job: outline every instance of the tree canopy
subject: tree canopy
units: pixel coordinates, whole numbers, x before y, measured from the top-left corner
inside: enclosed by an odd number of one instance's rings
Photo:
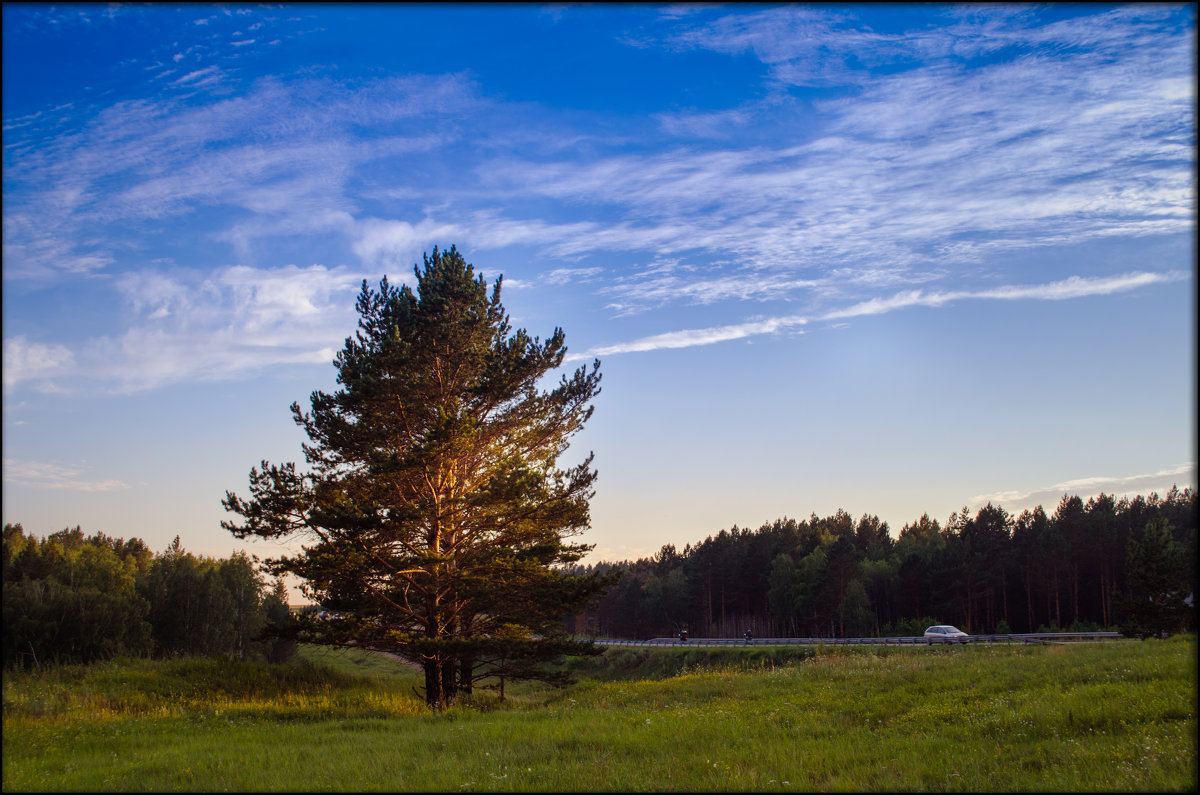
[[[591,651],[588,645],[571,642],[562,630],[564,614],[580,611],[610,579],[598,573],[583,575],[566,570],[592,547],[570,541],[588,526],[593,482],[592,455],[565,469],[558,464],[572,437],[591,416],[600,381],[599,361],[562,376],[554,388],[542,389],[543,379],[562,365],[566,350],[564,332],[557,328],[544,342],[512,327],[500,301],[501,278],[489,293],[485,282],[453,247],[427,255],[415,268],[416,290],[382,281],[376,291],[364,281],[357,305],[359,325],[335,360],[339,390],[312,393],[308,412],[292,404],[293,418],[311,440],[302,446],[308,470],[265,462],[250,471],[250,500],[227,492],[223,505],[243,519],[222,524],[236,536],[302,540],[301,552],[267,562],[275,573],[292,572],[304,581],[305,593],[329,609],[334,619],[310,630],[309,640],[389,650],[424,667],[426,702],[435,707],[485,677],[534,677],[557,681],[562,677],[539,664],[563,654]]]
[[[113,538],[101,533],[85,536],[80,527],[65,529],[40,539],[25,532],[21,524],[6,524],[3,531],[3,661],[5,669],[35,667],[50,663],[86,663],[121,656],[167,656],[189,655],[284,659],[279,634],[291,625],[286,589],[280,580],[269,594],[251,559],[239,551],[221,561],[184,551],[178,538],[163,552],[155,555],[140,538]]]

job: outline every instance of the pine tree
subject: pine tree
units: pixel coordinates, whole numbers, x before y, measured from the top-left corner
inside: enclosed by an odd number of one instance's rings
[[[453,247],[424,256],[424,267],[414,267],[418,288],[392,287],[385,277],[375,291],[364,281],[358,301],[359,328],[334,361],[341,389],[332,394],[313,392],[308,413],[293,403],[291,412],[312,443],[303,445],[308,471],[266,462],[250,471],[250,501],[227,492],[223,505],[245,521],[222,523],[237,537],[298,538],[307,543],[299,554],[267,561],[274,574],[293,573],[303,580],[305,592],[338,617],[310,634],[312,640],[390,650],[424,667],[426,701],[435,708],[484,676],[559,679],[536,662],[592,649],[569,640],[562,631],[562,617],[581,608],[604,588],[608,578],[567,573],[562,566],[579,560],[592,547],[568,541],[587,527],[595,477],[591,457],[565,470],[556,463],[593,411],[591,401],[599,392],[599,361],[561,377],[557,387],[544,392],[538,384],[564,361],[565,337],[559,328],[544,342],[512,327],[500,301],[501,278],[496,280],[489,299],[485,282]]]
[[[1190,611],[1187,599],[1191,592],[1187,550],[1173,539],[1173,526],[1166,518],[1158,517],[1147,523],[1139,537],[1131,537],[1127,547],[1127,567],[1128,591],[1117,595],[1115,600],[1122,629],[1125,634],[1143,638],[1178,632],[1187,625]]]

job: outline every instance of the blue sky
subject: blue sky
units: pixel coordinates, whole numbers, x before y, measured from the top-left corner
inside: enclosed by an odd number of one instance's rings
[[[599,478],[592,506],[594,559],[629,559],[786,516],[875,513],[892,527],[992,501],[1015,513],[1041,503],[1050,512],[1064,493],[1132,495],[1196,485],[1196,122],[1195,5],[595,5],[3,5],[3,518],[40,535],[76,525],[165,547],[176,533],[193,552],[275,554],[270,545],[237,543],[219,526],[225,489],[244,494],[251,465],[303,459],[288,404],[334,386],[333,354],[355,327],[354,298],[363,279],[409,281],[422,252],[454,244],[488,278],[504,274],[503,300],[516,325],[542,337],[563,326],[574,364],[599,356],[605,378],[594,417],[563,463],[595,451]]]

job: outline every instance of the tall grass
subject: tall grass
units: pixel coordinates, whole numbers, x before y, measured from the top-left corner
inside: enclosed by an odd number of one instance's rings
[[[366,652],[276,667],[212,661],[131,662],[55,670],[4,679],[3,784],[6,790],[295,790],[488,791],[1095,790],[1154,791],[1196,788],[1196,638],[1168,640],[1051,647],[980,646],[948,649],[834,649],[777,655],[755,650],[690,650],[612,650],[599,658],[572,661],[583,680],[563,692],[527,685],[502,704],[487,695],[432,715],[414,693],[420,673]]]

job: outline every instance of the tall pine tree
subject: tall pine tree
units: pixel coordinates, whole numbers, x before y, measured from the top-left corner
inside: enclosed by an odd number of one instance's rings
[[[599,392],[599,361],[563,376],[554,389],[540,389],[542,378],[561,365],[567,348],[560,328],[544,342],[512,327],[500,301],[500,278],[489,295],[485,282],[452,246],[448,251],[433,250],[415,270],[417,289],[392,287],[385,276],[376,292],[364,281],[357,305],[360,326],[335,359],[340,389],[334,393],[313,392],[308,413],[293,403],[291,412],[312,443],[303,445],[308,471],[266,462],[250,471],[251,500],[227,492],[223,505],[243,519],[222,524],[236,536],[302,540],[301,553],[267,561],[273,573],[292,572],[304,581],[306,593],[330,610],[335,619],[314,625],[310,640],[390,650],[424,667],[426,702],[435,708],[484,677],[561,679],[561,675],[540,664],[566,653],[589,653],[591,645],[572,642],[562,631],[562,616],[582,609],[607,584],[607,577],[567,574],[563,565],[578,561],[591,547],[569,541],[587,527],[595,477],[591,455],[575,467],[559,468],[558,460],[592,413],[592,400]]]

